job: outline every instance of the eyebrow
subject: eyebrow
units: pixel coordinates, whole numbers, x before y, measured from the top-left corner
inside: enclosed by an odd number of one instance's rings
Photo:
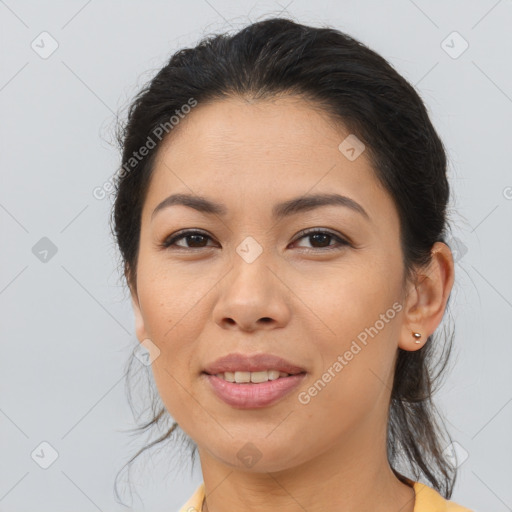
[[[360,214],[368,220],[370,220],[369,215],[361,205],[349,197],[333,193],[329,194],[316,194],[297,197],[275,205],[272,210],[272,215],[274,219],[281,219],[302,212],[310,211],[323,206],[340,206],[349,208]],[[183,205],[205,214],[212,215],[225,216],[228,211],[224,205],[201,196],[184,194],[173,194],[168,197],[158,204],[151,215],[151,221],[158,212],[166,208],[176,205]]]

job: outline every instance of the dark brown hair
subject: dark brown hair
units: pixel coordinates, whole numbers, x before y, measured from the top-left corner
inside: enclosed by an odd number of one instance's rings
[[[138,94],[129,108],[127,119],[117,134],[122,154],[121,170],[115,180],[115,202],[112,213],[113,232],[121,254],[124,278],[135,291],[141,214],[152,172],[154,160],[161,143],[155,136],[174,114],[193,99],[200,104],[235,96],[259,100],[285,94],[298,96],[311,101],[331,118],[341,123],[364,143],[375,174],[395,202],[400,218],[400,239],[406,279],[416,279],[416,269],[430,263],[432,245],[438,241],[445,242],[448,226],[446,212],[449,195],[446,154],[443,145],[430,120],[425,105],[413,87],[382,57],[362,43],[339,30],[306,26],[284,18],[270,18],[247,26],[233,35],[224,34],[205,37],[196,47],[179,50]],[[431,335],[420,350],[412,351],[399,349],[389,407],[387,450],[389,462],[399,480],[406,480],[397,468],[401,464],[415,481],[422,476],[447,499],[451,497],[457,471],[443,451],[451,440],[432,401],[434,386],[444,372],[451,351],[453,336],[444,336],[444,341]],[[169,415],[156,393],[153,397],[150,419],[136,429],[142,431],[169,421]],[[162,435],[139,451],[129,460],[128,465],[143,451],[170,438],[181,429],[173,422]],[[127,168],[130,160],[150,138],[156,143],[154,148],[132,168]],[[141,368],[132,355],[127,368],[127,384],[131,381],[134,364]],[[194,457],[197,447],[188,439]]]

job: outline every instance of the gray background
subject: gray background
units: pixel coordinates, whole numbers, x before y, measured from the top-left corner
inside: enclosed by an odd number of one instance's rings
[[[96,200],[91,191],[109,180],[120,159],[112,143],[115,114],[178,48],[195,44],[199,38],[212,32],[239,29],[248,22],[288,11],[298,21],[319,26],[327,23],[358,38],[389,60],[419,91],[448,150],[453,198],[451,217],[456,248],[456,281],[450,310],[456,331],[453,366],[436,398],[463,460],[452,500],[482,512],[512,510],[512,383],[510,365],[512,358],[512,174],[511,170],[512,72],[512,1],[367,1],[289,0],[258,2],[234,0],[191,0],[186,2],[80,1],[0,1],[1,67],[0,71],[1,151],[0,221],[1,225],[0,295],[2,355],[0,362],[0,511],[103,511],[126,510],[114,500],[112,485],[118,469],[148,440],[127,435],[126,429],[135,426],[124,394],[123,367],[136,342],[130,301],[117,272],[117,255],[108,228],[110,199]],[[133,510],[177,511],[201,481],[199,464],[193,472],[167,469],[166,456],[156,457],[132,475],[136,493]],[[47,470],[39,466],[52,454],[45,440],[59,455]],[[59,45],[53,54],[44,56],[54,41]]]

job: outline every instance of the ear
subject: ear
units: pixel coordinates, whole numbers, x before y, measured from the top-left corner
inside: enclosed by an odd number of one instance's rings
[[[134,313],[135,319],[135,331],[137,339],[142,342],[146,339],[150,338],[146,330],[142,313],[140,305],[138,299],[136,295],[132,294],[131,300],[132,302],[132,308]]]
[[[442,320],[454,280],[454,262],[450,248],[442,242],[436,242],[431,249],[432,259],[430,264],[417,273],[417,282],[411,285],[405,298],[404,317],[399,343],[399,347],[405,350],[414,351],[422,348],[426,340],[435,330]],[[421,333],[420,343],[416,343],[413,333]]]
[[[141,342],[150,337],[146,330],[143,316],[136,289],[130,284],[129,286],[131,298],[132,308],[134,313],[135,321],[135,330],[137,339]],[[128,269],[125,273],[125,275],[129,276]],[[127,277],[129,283],[131,283],[131,279]]]

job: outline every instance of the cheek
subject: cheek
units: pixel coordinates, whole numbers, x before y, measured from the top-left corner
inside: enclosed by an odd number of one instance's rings
[[[198,270],[192,263],[187,267],[178,265],[167,260],[164,255],[141,254],[138,270],[138,288],[145,326],[157,345],[162,345],[161,351],[180,350],[188,345],[198,337],[204,312],[204,305],[206,296],[215,282],[212,278],[207,277],[198,279]]]
[[[365,339],[389,337],[395,328],[398,307],[396,303],[400,295],[398,276],[394,270],[387,265],[381,264],[376,260],[371,265],[367,258],[346,266],[342,268],[331,267],[325,275],[316,274],[314,279],[300,280],[301,287],[295,287],[298,296],[303,298],[308,311],[308,322],[316,322],[325,334],[324,339],[329,339],[328,346],[318,347],[321,353],[330,354],[333,350],[347,350],[351,340],[358,338],[364,343]]]
[[[379,410],[383,419],[386,411],[387,395],[391,392],[394,361],[397,347],[381,332],[373,337],[369,336],[364,344],[355,336],[339,337],[334,344],[323,344],[322,349],[322,364],[317,373],[310,378],[304,387],[300,389],[298,398],[305,410],[309,412],[318,428],[334,432],[347,431],[357,427],[368,416],[375,417]],[[326,429],[325,425],[332,425],[332,428]]]
[[[390,391],[394,359],[396,355],[399,332],[399,315],[402,305],[395,300],[399,297],[398,287],[390,283],[391,270],[385,271],[381,268],[366,266],[360,269],[354,267],[351,272],[341,273],[329,280],[321,289],[312,287],[309,293],[311,308],[321,321],[323,335],[312,338],[312,347],[321,363],[317,373],[301,391],[305,392],[304,402],[310,400],[309,404],[304,406],[315,410],[315,415],[319,414],[322,422],[334,417],[341,423],[350,423],[372,410],[382,399],[382,394]]]
[[[179,272],[171,273],[160,265],[142,265],[138,277],[138,292],[146,332],[153,343],[157,346],[160,353],[151,366],[158,391],[163,402],[170,414],[178,421],[190,405],[191,396],[194,392],[191,383],[199,370],[197,358],[194,356],[197,342],[203,329],[204,301],[202,301],[209,288],[207,283],[203,286],[184,278]]]
[[[185,294],[176,294],[171,287],[165,286],[165,281],[160,280],[158,284],[148,289],[148,294],[140,293],[145,328],[150,338],[160,351],[159,357],[153,363],[154,367],[162,370],[165,368],[169,373],[178,375],[182,378],[190,372],[191,355],[195,345],[195,341],[199,338],[202,327],[199,319],[200,309],[197,303],[199,299],[193,293],[190,298]]]

